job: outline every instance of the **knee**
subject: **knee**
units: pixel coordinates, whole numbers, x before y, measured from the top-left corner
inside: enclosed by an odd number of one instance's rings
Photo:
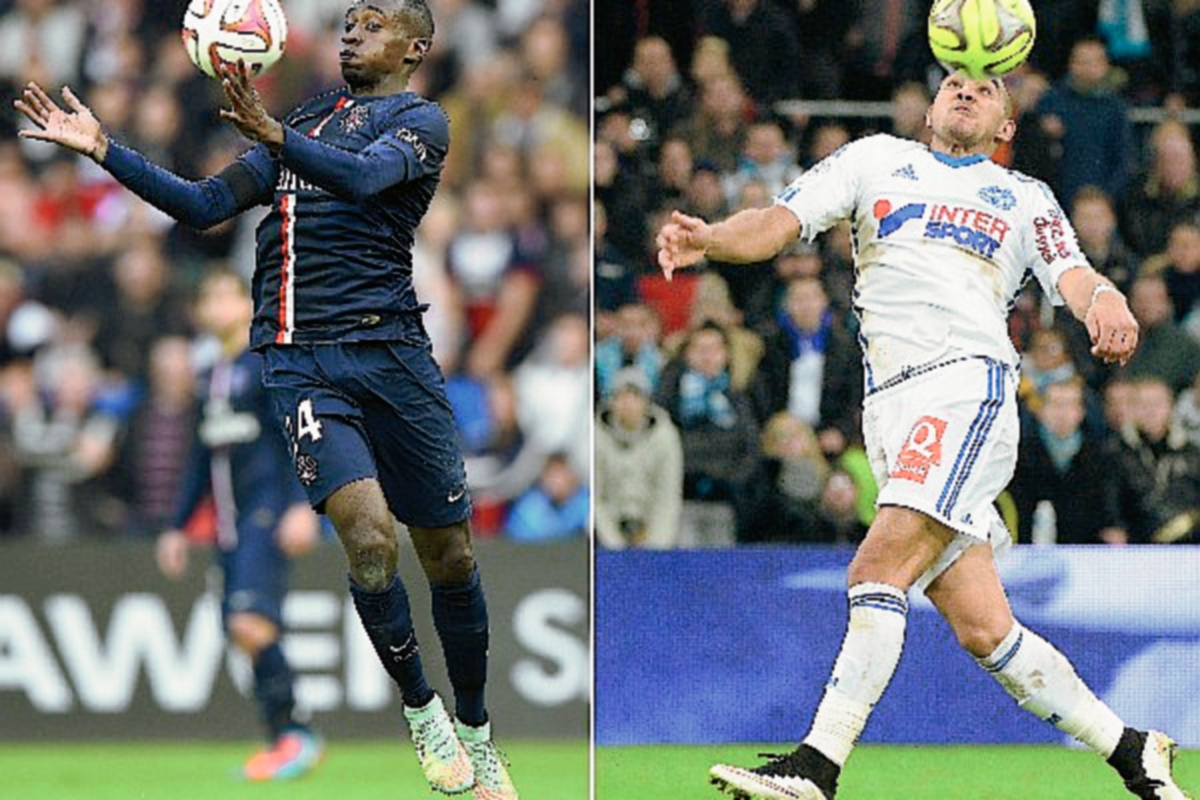
[[[986,658],[996,651],[1007,636],[1011,627],[1011,620],[1006,624],[1002,624],[998,621],[989,623],[977,622],[966,623],[960,622],[954,626],[954,632],[959,645],[971,655],[978,659]]]
[[[430,582],[439,583],[464,583],[470,580],[475,568],[475,563],[468,524],[464,522],[447,528],[427,529],[415,528],[411,530],[413,543],[424,571]]]
[[[229,638],[233,645],[252,659],[278,639],[279,632],[277,626],[270,620],[258,614],[245,612],[240,612],[231,615],[226,622]]]
[[[359,586],[370,591],[382,591],[395,574],[398,557],[398,542],[390,524],[385,527],[369,519],[355,519],[339,530],[352,578]]]

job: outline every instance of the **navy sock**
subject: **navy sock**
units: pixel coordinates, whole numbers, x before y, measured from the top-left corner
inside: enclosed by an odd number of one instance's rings
[[[397,575],[390,584],[381,592],[372,592],[359,587],[351,580],[350,589],[358,614],[384,668],[399,687],[404,704],[411,708],[424,707],[432,698],[434,693],[425,679],[421,663],[416,635],[412,623],[408,596]]]
[[[261,718],[272,740],[277,739],[288,727],[294,727],[293,713],[295,705],[293,690],[293,676],[279,642],[275,641],[260,652],[253,663],[254,694]]]
[[[432,611],[434,623],[443,647],[449,678],[455,694],[456,717],[465,724],[473,726],[481,725],[487,721],[484,698],[489,637],[487,610],[478,570],[476,568],[466,583],[432,583]]]

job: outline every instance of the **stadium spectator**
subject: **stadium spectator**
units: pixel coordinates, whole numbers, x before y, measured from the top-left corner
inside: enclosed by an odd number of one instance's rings
[[[891,133],[896,136],[926,143],[930,140],[929,128],[925,123],[925,116],[930,100],[929,92],[923,83],[911,81],[898,85],[890,97],[894,107],[891,126]]]
[[[1056,172],[1049,182],[1060,202],[1069,208],[1075,195],[1083,186],[1098,185],[1112,197],[1122,197],[1128,180],[1133,156],[1133,130],[1128,118],[1128,105],[1111,87],[1111,68],[1102,41],[1088,36],[1072,45],[1068,75],[1054,84],[1043,96],[1037,107],[1039,123],[1046,134],[1061,143]]]
[[[759,458],[758,429],[749,398],[733,389],[730,371],[731,345],[723,328],[715,322],[706,322],[687,336],[680,353],[665,369],[655,396],[656,403],[667,410],[680,432],[684,457],[684,501],[680,541],[682,547],[716,547],[733,545],[746,530],[747,515],[754,501],[749,492],[757,483]]]
[[[691,115],[677,125],[671,133],[690,141],[695,159],[713,164],[720,174],[733,172],[737,168],[738,160],[744,148],[749,123],[754,117],[753,104],[735,74],[717,74],[708,79],[699,89],[699,102]]]
[[[1111,507],[1108,497],[1111,485],[1111,471],[1105,435],[1084,426],[1086,385],[1077,375],[1054,379],[1042,389],[1040,402],[1030,424],[1024,426],[1018,452],[1017,464],[1009,490],[1017,509],[1018,541],[1030,543],[1034,510],[1040,502],[1049,502],[1055,511],[1057,544],[1117,543],[1120,537],[1110,513]]]
[[[86,19],[83,3],[49,0],[17,0],[11,4],[6,4],[8,11],[0,21],[0,77],[15,85],[20,85],[29,80],[50,82],[55,84],[76,83],[86,38]]]
[[[759,411],[771,414],[784,410],[818,432],[823,452],[832,457],[839,455],[849,442],[859,438],[859,413],[863,391],[862,356],[839,315],[834,313],[823,285],[817,277],[798,277],[789,282],[772,331],[766,338],[766,355],[763,362],[763,385],[767,387],[766,406]]]
[[[541,279],[539,265],[522,252],[499,187],[482,180],[467,187],[464,198],[462,224],[447,245],[447,270],[459,291],[468,326],[467,349],[462,362],[466,371],[475,377],[486,378],[503,369],[511,369],[520,357],[514,350],[533,316]]]
[[[1156,377],[1166,382],[1173,392],[1181,391],[1189,385],[1200,368],[1200,344],[1173,322],[1173,307],[1164,278],[1160,275],[1145,275],[1136,279],[1131,287],[1130,306],[1141,327],[1139,350],[1125,367],[1129,374],[1136,377]]]
[[[538,482],[514,501],[507,517],[504,529],[505,536],[514,541],[530,543],[550,542],[585,535],[588,527],[590,500],[589,488],[573,467],[565,454],[555,453],[546,459]]]
[[[729,45],[730,60],[742,85],[758,105],[765,107],[778,100],[798,97],[801,80],[798,39],[793,20],[771,0],[712,0],[704,4],[700,19],[702,33],[725,40]]]
[[[1084,186],[1077,193],[1069,215],[1076,232],[1081,249],[1098,271],[1123,290],[1127,290],[1138,271],[1138,259],[1126,244],[1119,230],[1116,210],[1112,198],[1097,186]]]
[[[858,544],[865,536],[869,526],[863,520],[859,507],[862,488],[852,475],[839,468],[830,473],[821,492],[817,509],[818,520],[815,536],[824,541],[840,544]]]
[[[664,409],[651,402],[651,385],[642,371],[634,367],[625,367],[614,375],[608,400],[599,405],[595,429],[595,529],[598,545],[613,550],[629,548],[668,549],[678,545],[683,494],[683,453],[679,432]]]
[[[592,232],[594,249],[591,262],[593,299],[596,315],[595,324],[598,335],[605,336],[611,331],[612,323],[611,319],[620,307],[638,301],[637,279],[642,270],[610,242],[608,235],[609,230],[607,210],[601,200],[592,199]]]
[[[744,316],[733,302],[728,286],[722,277],[714,272],[706,272],[699,276],[688,312],[687,324],[685,329],[668,334],[663,341],[663,351],[670,359],[682,352],[692,333],[707,325],[715,325],[720,328],[727,344],[727,368],[731,391],[748,396],[756,407],[759,403],[758,397],[764,391],[758,371],[765,351],[762,337],[742,324]]]
[[[526,439],[526,445],[541,453],[541,461],[556,453],[564,455],[577,475],[588,475],[590,462],[589,430],[592,416],[590,381],[590,334],[587,316],[576,313],[565,313],[548,325],[538,345],[513,373],[517,420]],[[522,489],[528,488],[538,477],[535,471]]]
[[[815,432],[810,426],[787,411],[780,411],[765,421],[760,438],[763,466],[763,490],[753,512],[746,541],[826,542],[834,540],[826,537],[818,508],[820,498],[830,474],[830,466],[823,455]]]
[[[192,343],[186,336],[163,334],[150,343],[146,386],[121,429],[111,481],[115,488],[115,495],[125,501],[123,531],[128,535],[144,537],[157,535],[168,526],[179,494],[197,419]]]
[[[1171,67],[1168,88],[1169,93],[1165,101],[1193,108],[1200,102],[1200,34],[1200,4],[1194,0],[1179,0],[1171,4],[1172,19],[1171,28],[1173,33],[1169,45]],[[1154,42],[1156,51],[1168,43]]]
[[[1172,426],[1174,394],[1167,383],[1156,377],[1143,377],[1136,382],[1134,424],[1124,429],[1109,496],[1114,515],[1125,541],[1136,543],[1196,542],[1200,526],[1200,448],[1189,442],[1184,431]]]
[[[113,461],[119,420],[98,404],[102,380],[99,362],[92,350],[77,344],[60,344],[39,349],[33,371],[10,374],[6,395],[11,408],[14,451],[27,479],[24,528],[43,541],[59,543],[113,532],[117,511],[108,500],[102,478]]]
[[[653,190],[652,183],[636,155],[623,150],[614,140],[629,122],[626,116],[610,114],[598,123],[598,138],[594,146],[594,199],[605,206],[607,218],[607,240],[625,258],[634,263],[644,263],[649,249],[646,216],[650,209]]]
[[[894,67],[910,30],[918,27],[924,9],[918,0],[860,0],[848,9],[854,23],[845,37],[846,46],[843,58],[843,91],[848,98],[862,100],[886,100],[890,95],[893,87]]]
[[[744,146],[735,170],[723,176],[722,181],[729,207],[738,207],[742,190],[753,181],[761,182],[769,197],[777,195],[801,173],[795,155],[785,136],[784,130],[778,122],[771,120],[762,120],[748,125]]]
[[[1111,195],[1122,198],[1119,208],[1120,227],[1124,240],[1138,256],[1145,257],[1161,252],[1165,249],[1170,231],[1177,222],[1195,221],[1200,213],[1200,178],[1192,136],[1188,128],[1175,120],[1166,120],[1156,126],[1149,136],[1149,166],[1134,177],[1124,195]]]
[[[609,399],[614,390],[618,376],[624,368],[634,368],[645,377],[650,395],[656,390],[665,358],[659,344],[661,333],[661,321],[652,307],[642,303],[626,303],[617,310],[611,332],[597,343],[594,352],[594,365],[597,397],[601,400]]]
[[[173,284],[161,242],[153,239],[142,239],[131,243],[116,256],[111,268],[111,278],[116,295],[110,306],[97,308],[98,326],[95,338],[95,346],[106,368],[112,369],[143,387],[147,378],[151,345],[158,337],[169,334],[187,335],[192,327],[184,300]]]
[[[1181,430],[1189,441],[1200,448],[1200,372],[1197,372],[1191,385],[1177,396],[1172,417],[1172,427]]]
[[[635,46],[633,60],[622,76],[621,83],[609,89],[605,96],[611,103],[623,103],[628,107],[633,124],[644,126],[644,139],[652,153],[658,153],[668,132],[691,113],[693,101],[691,90],[679,72],[676,60],[667,41],[660,36],[651,36],[639,40]]]
[[[1172,305],[1174,322],[1185,330],[1192,331],[1194,326],[1200,326],[1200,316],[1194,316],[1195,305],[1200,296],[1200,223],[1189,221],[1176,223],[1170,230],[1165,250],[1143,261],[1140,272],[1147,275],[1160,274],[1165,281]]]

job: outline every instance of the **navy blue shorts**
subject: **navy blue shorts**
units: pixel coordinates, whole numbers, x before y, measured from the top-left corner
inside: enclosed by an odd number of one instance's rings
[[[222,618],[226,624],[230,613],[251,612],[267,618],[282,628],[282,604],[287,590],[288,561],[276,541],[275,534],[279,516],[260,512],[262,525],[254,521],[239,520],[237,544],[232,548],[220,550],[217,557],[223,573]]]
[[[427,345],[390,341],[362,341],[341,344],[271,346],[264,350],[264,382],[288,433],[297,474],[314,508],[321,511],[327,498],[344,485],[366,478],[378,478],[393,515],[409,527],[446,527],[469,518],[471,505],[459,439],[443,376]]]

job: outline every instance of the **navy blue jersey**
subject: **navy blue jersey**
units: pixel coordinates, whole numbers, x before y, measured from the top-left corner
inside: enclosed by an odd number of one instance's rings
[[[130,149],[111,143],[103,165],[126,186],[181,221],[199,228],[211,226],[250,206],[270,204],[270,211],[258,229],[258,253],[253,285],[256,308],[250,343],[256,349],[272,344],[411,339],[415,329],[412,318],[421,311],[413,286],[411,250],[416,230],[436,191],[449,142],[449,124],[440,106],[411,92],[381,97],[355,97],[344,88],[311,99],[284,119],[285,143],[275,156],[265,145],[256,145],[220,176],[190,182],[152,164]]]
[[[284,437],[279,428],[273,405],[263,386],[262,375],[262,356],[247,349],[233,360],[221,359],[201,380],[200,414],[188,467],[174,521],[174,527],[181,527],[210,489],[217,509],[218,543],[224,550],[237,544],[239,533],[260,530],[273,531],[284,511],[291,505],[306,502],[306,497],[294,473]]]

